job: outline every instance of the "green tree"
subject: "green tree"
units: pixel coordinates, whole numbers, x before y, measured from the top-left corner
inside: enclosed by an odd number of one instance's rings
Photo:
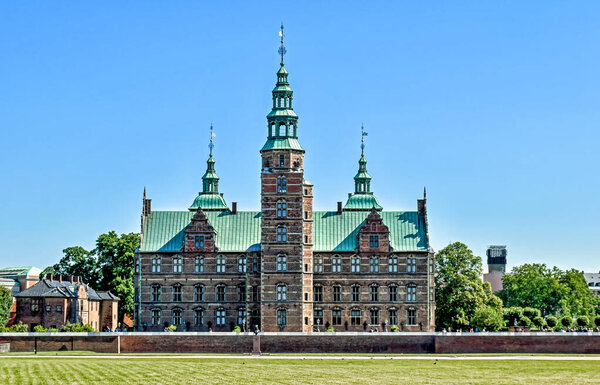
[[[6,288],[0,286],[0,326],[5,326],[8,321],[13,302],[13,297],[12,299],[11,291]]]
[[[98,288],[101,281],[101,272],[94,250],[89,251],[80,246],[73,246],[63,250],[64,255],[59,262],[51,267],[47,267],[40,275],[41,278],[50,273],[57,275],[80,277],[82,281],[94,289]]]
[[[574,269],[571,269],[561,273],[559,280],[561,285],[565,288],[566,293],[564,298],[560,301],[564,312],[570,314],[578,316],[590,316],[595,314],[595,308],[599,303],[598,297],[594,295],[594,292],[590,290],[582,272]]]
[[[497,325],[497,317],[502,317],[502,301],[492,293],[489,283],[483,284],[481,280],[482,268],[482,262],[480,257],[473,255],[472,251],[463,243],[456,242],[447,246],[436,254],[437,275],[436,280],[436,318],[437,328],[465,329],[471,326],[479,327],[472,322],[480,323],[482,327],[486,324]]]
[[[504,322],[501,307],[493,306],[483,305],[475,309],[473,317],[471,321],[471,326],[478,328],[481,330],[485,329],[488,331],[497,331],[504,327]]]
[[[98,263],[102,273],[101,290],[109,290],[120,298],[119,305],[119,321],[122,322],[125,314],[130,315],[133,313],[134,300],[134,287],[133,283],[134,273],[134,252],[139,247],[140,241],[139,235],[135,233],[123,234],[119,236],[114,230],[99,236],[96,242],[96,253],[98,257]]]

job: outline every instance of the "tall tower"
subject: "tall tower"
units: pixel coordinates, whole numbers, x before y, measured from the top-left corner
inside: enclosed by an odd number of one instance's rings
[[[284,56],[286,52],[282,24],[280,33],[281,43],[279,50],[281,57],[280,67],[276,74],[277,82],[272,92],[273,103],[271,112],[267,116],[267,140],[262,148],[261,191],[262,229],[261,309],[262,329],[266,331],[312,331],[312,253],[313,243],[312,202],[313,196],[312,185],[304,180],[303,162],[304,152],[297,138],[297,127],[298,117],[293,109],[293,92],[288,83],[288,74],[284,65]]]

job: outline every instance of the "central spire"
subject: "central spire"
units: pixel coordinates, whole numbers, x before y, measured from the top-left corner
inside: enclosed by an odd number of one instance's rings
[[[272,111],[267,115],[268,127],[267,141],[261,150],[262,151],[273,149],[291,149],[304,151],[297,140],[297,125],[298,117],[293,108],[293,93],[288,81],[288,73],[285,67],[284,56],[287,52],[284,42],[284,27],[282,23],[279,33],[280,39],[280,46],[278,50],[280,57],[280,67],[276,74],[277,79],[275,87],[272,91]]]

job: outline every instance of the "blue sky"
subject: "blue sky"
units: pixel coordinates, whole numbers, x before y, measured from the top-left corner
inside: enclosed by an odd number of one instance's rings
[[[299,120],[299,140],[306,150],[305,175],[315,186],[315,210],[333,209],[352,190],[360,149],[360,124],[369,132],[366,153],[373,189],[386,210],[413,210],[427,185],[431,243],[438,250],[453,241],[463,241],[482,257],[488,244],[507,244],[510,266],[533,261],[589,271],[600,271],[599,126],[600,3],[596,1],[569,3],[560,1],[348,2],[237,2],[153,1],[53,2],[1,2],[0,7],[0,85],[1,175],[0,265],[35,265],[43,268],[60,260],[62,248],[78,244],[91,249],[98,234],[114,229],[119,233],[139,231],[142,192],[145,185],[156,209],[186,209],[200,189],[207,156],[208,127],[213,121],[216,132],[216,164],[226,200],[239,202],[240,211],[259,209],[259,150],[266,138],[266,124],[278,63],[278,27],[284,21],[288,52],[286,59]]]

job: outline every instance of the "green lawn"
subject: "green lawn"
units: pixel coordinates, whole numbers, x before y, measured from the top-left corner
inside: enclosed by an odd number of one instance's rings
[[[0,384],[6,385],[39,384],[97,384],[105,385],[116,384],[136,385],[169,384],[311,384],[536,384],[600,384],[600,361],[483,361],[469,360],[465,361],[401,360],[341,360],[299,359],[263,360],[247,358],[232,359],[154,358],[120,359],[48,358],[10,358],[5,356],[0,358]]]

